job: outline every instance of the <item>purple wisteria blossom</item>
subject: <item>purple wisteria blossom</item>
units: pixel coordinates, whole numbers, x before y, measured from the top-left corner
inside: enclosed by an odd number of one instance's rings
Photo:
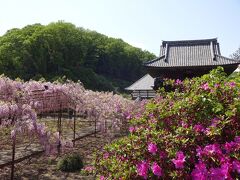
[[[127,118],[128,120],[132,118],[132,115],[131,114],[127,114],[126,116],[126,120]]]

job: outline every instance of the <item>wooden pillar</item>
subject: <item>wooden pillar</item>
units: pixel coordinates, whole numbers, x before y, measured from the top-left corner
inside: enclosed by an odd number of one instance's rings
[[[76,126],[76,111],[74,111],[74,121],[73,134],[73,146],[75,146],[75,140]]]
[[[62,114],[62,104],[60,104],[60,107],[58,117],[58,125],[59,139],[59,143],[57,149],[58,147],[58,154],[60,154],[61,142],[61,138],[62,128],[61,124]]]
[[[94,136],[96,137],[97,129],[97,118],[95,118],[95,132]]]
[[[12,150],[12,157],[11,172],[11,180],[15,179],[14,178],[14,171],[15,157],[15,149],[16,141],[16,137],[17,136],[13,137]]]

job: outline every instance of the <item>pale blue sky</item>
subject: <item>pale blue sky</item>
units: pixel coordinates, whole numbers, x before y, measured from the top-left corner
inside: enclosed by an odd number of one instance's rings
[[[159,54],[159,47],[162,40],[172,40],[191,39],[212,38],[217,37],[220,43],[222,54],[226,56],[237,50],[240,45],[240,0],[37,0],[0,0],[0,35],[2,35],[9,29],[16,27],[20,28],[30,24],[37,23],[46,24],[60,20],[63,20],[85,28],[91,29],[112,37],[119,38],[133,45],[150,51],[157,55]]]

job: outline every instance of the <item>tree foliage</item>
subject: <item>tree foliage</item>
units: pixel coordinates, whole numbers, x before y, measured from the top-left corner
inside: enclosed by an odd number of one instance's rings
[[[235,59],[236,60],[240,60],[240,46],[232,55],[231,53],[231,58]]]
[[[20,77],[25,80],[34,79],[38,79],[43,77],[47,80],[55,80],[64,75],[68,78],[74,80],[80,79],[84,84],[88,88],[100,90],[113,90],[113,84],[121,88],[134,81],[141,76],[145,72],[142,68],[142,62],[154,58],[154,55],[146,51],[133,47],[120,39],[110,38],[97,32],[77,27],[72,24],[59,21],[55,23],[51,23],[45,26],[40,24],[29,25],[21,29],[11,29],[4,35],[0,37],[0,74],[3,73],[12,78]],[[123,83],[115,83],[120,79]]]

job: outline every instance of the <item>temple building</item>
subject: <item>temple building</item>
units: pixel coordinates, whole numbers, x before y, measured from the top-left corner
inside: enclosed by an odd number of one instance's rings
[[[154,59],[143,64],[147,71],[149,75],[146,75],[130,86],[125,90],[131,90],[133,98],[139,97],[146,98],[150,98],[154,95],[149,96],[145,93],[141,93],[147,90],[152,92],[157,87],[154,87],[154,82],[165,79],[163,78],[179,79],[183,80],[187,77],[190,78],[203,75],[209,73],[209,71],[217,67],[218,66],[222,66],[227,74],[231,74],[235,70],[236,70],[240,62],[223,56],[221,54],[220,47],[216,37],[212,39],[192,40],[170,41],[162,41],[162,45],[160,47],[160,54],[158,58]],[[150,79],[150,82],[147,80]]]
[[[136,99],[137,97],[142,98],[151,98],[155,97],[155,90],[153,89],[154,83],[154,78],[148,74],[147,74],[141,78],[134,83],[130,86],[126,88],[125,89],[132,92],[131,94],[133,99]]]

